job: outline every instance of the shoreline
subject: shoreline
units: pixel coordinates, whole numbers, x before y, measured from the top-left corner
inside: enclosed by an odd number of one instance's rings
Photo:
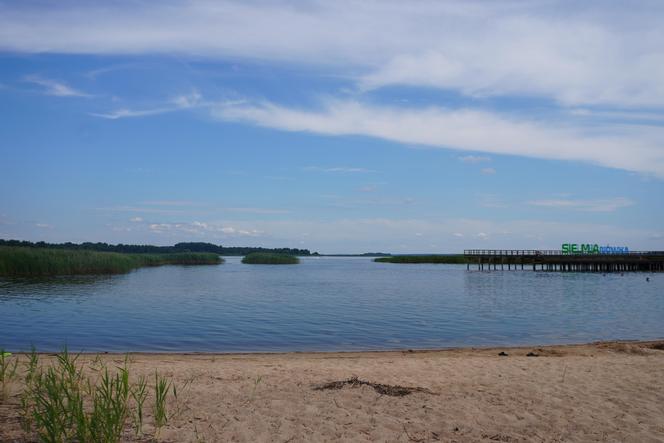
[[[88,371],[101,360],[114,369],[127,359],[132,379],[142,376],[154,379],[155,371],[173,381],[178,387],[178,399],[167,406],[177,412],[159,434],[159,441],[298,441],[455,441],[459,442],[578,441],[656,442],[664,439],[664,423],[661,418],[661,406],[664,400],[664,340],[619,340],[566,345],[437,349],[392,351],[225,354],[197,353],[137,353],[81,354],[77,362]],[[0,403],[0,441],[22,441],[18,396],[15,389],[5,404]],[[47,364],[57,361],[53,354],[42,353],[39,360]],[[148,411],[145,428],[149,431],[153,419]],[[135,441],[129,428],[123,441]],[[13,354],[24,361],[26,354]]]
[[[554,344],[532,344],[473,346],[457,346],[437,348],[406,348],[384,349],[350,350],[310,351],[234,351],[227,352],[207,351],[88,351],[75,352],[69,349],[70,354],[85,356],[122,356],[126,355],[135,356],[225,356],[233,357],[254,356],[359,356],[366,354],[402,354],[461,353],[472,352],[481,354],[496,351],[518,351],[531,350],[535,348],[558,348],[571,349],[592,346],[632,345],[645,346],[662,343],[664,347],[664,337],[651,339],[623,339],[601,340],[589,342]],[[37,355],[44,356],[50,356],[57,355],[60,351],[36,351]],[[10,351],[12,355],[25,356],[29,355],[29,351]]]

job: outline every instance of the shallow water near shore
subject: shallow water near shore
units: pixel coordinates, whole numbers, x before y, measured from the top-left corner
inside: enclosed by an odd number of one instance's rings
[[[33,343],[39,351],[57,351],[66,343],[71,351],[220,352],[337,351],[575,343],[615,339],[658,339],[664,337],[664,274],[627,273],[623,274],[555,273],[524,271],[467,271],[465,265],[403,265],[374,262],[367,258],[303,258],[298,266],[243,265],[238,257],[228,257],[225,264],[217,266],[167,266],[140,269],[124,275],[63,277],[44,279],[0,279],[0,346],[12,351],[28,350]]]

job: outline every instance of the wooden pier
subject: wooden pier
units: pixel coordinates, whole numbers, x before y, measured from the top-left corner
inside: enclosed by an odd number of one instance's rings
[[[519,270],[531,269],[535,271],[566,272],[664,272],[664,251],[638,251],[616,254],[585,254],[579,253],[565,254],[560,250],[490,250],[473,249],[464,251],[468,270],[476,265],[478,270]]]

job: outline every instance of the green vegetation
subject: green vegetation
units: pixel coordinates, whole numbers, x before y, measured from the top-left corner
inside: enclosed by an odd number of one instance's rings
[[[166,410],[166,398],[171,388],[171,383],[168,379],[159,376],[155,370],[155,385],[154,389],[155,395],[154,409],[153,409],[155,425],[158,429],[167,423],[168,418]]]
[[[88,367],[78,361],[79,356],[73,356],[65,349],[56,358],[56,363],[40,365],[38,354],[33,349],[22,366],[24,376],[20,377],[13,370],[12,379],[19,389],[21,423],[27,441],[54,442],[118,442],[126,439],[126,431],[131,425],[136,435],[147,441],[152,439],[143,434],[143,405],[149,394],[144,377],[140,377],[137,382],[131,382],[127,357],[122,365],[110,370],[100,358],[88,363]],[[172,382],[155,373],[155,385],[152,392],[155,404],[154,428],[158,434],[161,426],[171,417],[167,416],[166,405]],[[17,356],[13,368],[19,363]]]
[[[299,263],[299,258],[291,255],[282,254],[268,253],[259,252],[255,252],[247,255],[242,259],[242,263],[249,264],[295,264]]]
[[[87,274],[114,274],[125,273],[140,267],[166,265],[170,264],[185,265],[219,264],[224,261],[215,253],[181,253],[159,254],[128,254],[109,252],[100,252],[85,250],[74,250],[0,246],[0,276],[41,276]]]
[[[448,255],[403,255],[386,257],[382,257],[374,259],[375,262],[386,263],[418,264],[465,264],[467,261],[463,254],[450,254]]]
[[[286,248],[237,247],[226,247],[204,242],[190,242],[178,243],[173,246],[131,245],[119,244],[115,245],[99,242],[96,243],[88,242],[77,244],[69,242],[65,243],[58,243],[34,242],[15,240],[6,240],[0,239],[0,246],[40,248],[76,250],[85,250],[102,252],[106,252],[152,254],[165,254],[189,252],[206,252],[230,256],[243,256],[253,252],[266,252],[299,256],[317,255],[317,253],[312,254],[308,249]]]
[[[14,359],[13,365],[10,358],[11,353],[5,352],[4,349],[0,349],[0,400],[4,400],[6,396],[7,392],[7,386],[9,381],[14,378],[17,370],[18,361]]]

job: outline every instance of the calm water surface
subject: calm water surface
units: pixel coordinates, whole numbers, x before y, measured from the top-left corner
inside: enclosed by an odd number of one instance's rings
[[[234,256],[219,266],[169,266],[141,269],[125,275],[39,279],[0,279],[0,347],[15,351],[28,349],[32,343],[41,351],[57,351],[64,344],[77,351],[208,351],[212,352],[346,350],[565,343],[612,339],[651,339],[664,337],[664,274],[613,274],[549,273],[526,271],[467,272],[464,265],[411,265],[379,264],[365,258],[306,258],[297,266],[270,266],[244,265]]]

